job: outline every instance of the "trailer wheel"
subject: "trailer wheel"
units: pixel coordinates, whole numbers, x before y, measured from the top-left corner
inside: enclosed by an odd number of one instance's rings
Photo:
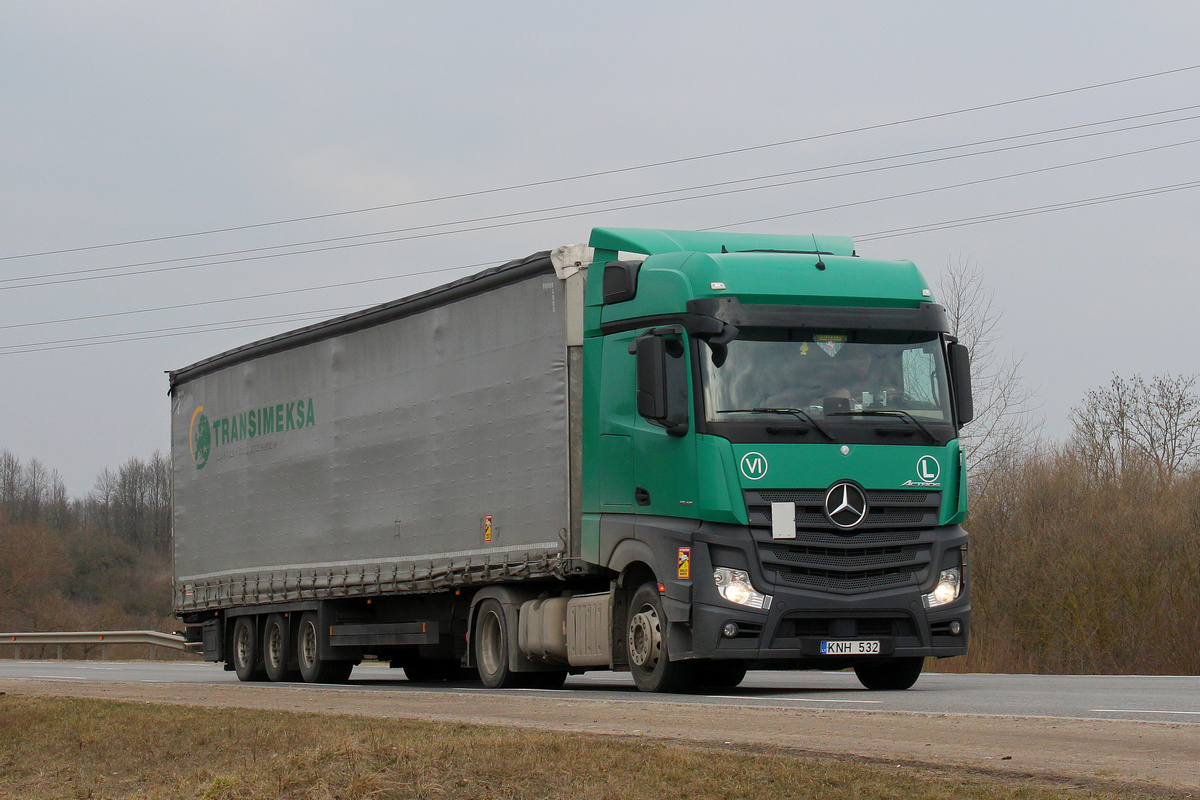
[[[509,668],[509,654],[512,643],[503,607],[496,599],[487,599],[481,603],[478,611],[473,640],[475,651],[475,658],[481,680],[486,688],[512,688],[518,686],[517,674]]]
[[[247,682],[264,680],[266,676],[262,660],[254,616],[238,616],[234,625],[232,654],[235,671],[239,680]]]
[[[668,642],[665,633],[666,619],[657,585],[653,583],[644,583],[634,594],[628,610],[626,637],[627,656],[634,681],[640,690],[650,692],[681,692],[691,687],[696,672],[695,661],[671,661],[669,655]]]
[[[296,660],[293,654],[295,647],[287,617],[282,614],[273,614],[268,617],[264,628],[262,652],[266,675],[271,681],[295,681],[299,676],[299,671],[290,665]]]
[[[854,670],[856,675],[865,688],[872,690],[905,690],[914,685],[922,671],[924,662],[924,657],[907,657],[891,659],[886,661],[855,664]]]
[[[316,612],[306,612],[301,618],[297,638],[297,658],[301,675],[306,682],[315,683],[345,683],[349,677],[354,665],[353,661],[324,659],[320,657],[320,637],[321,633]]]

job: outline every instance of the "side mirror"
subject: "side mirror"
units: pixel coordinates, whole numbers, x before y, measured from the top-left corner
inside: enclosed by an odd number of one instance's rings
[[[666,348],[664,339],[659,336],[648,335],[639,338],[635,343],[637,379],[636,404],[638,414],[653,421],[664,421],[667,416]]]
[[[970,358],[967,346],[957,343],[950,343],[948,347],[948,352],[955,406],[960,427],[972,421],[974,417],[970,370]]]
[[[636,407],[639,415],[665,428],[672,435],[681,436],[687,433],[689,420],[688,365],[684,343],[680,338],[670,338],[652,330],[635,340],[629,350],[636,355]]]

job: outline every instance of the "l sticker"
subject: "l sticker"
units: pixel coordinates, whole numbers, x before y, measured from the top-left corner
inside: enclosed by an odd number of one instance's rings
[[[917,472],[920,479],[925,482],[936,482],[940,476],[940,465],[936,458],[932,456],[927,455],[922,457],[918,460],[917,467]]]

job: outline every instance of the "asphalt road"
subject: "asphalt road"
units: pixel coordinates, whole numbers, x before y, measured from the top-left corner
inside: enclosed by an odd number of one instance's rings
[[[1065,676],[925,673],[911,690],[900,692],[871,692],[862,688],[852,672],[750,672],[741,686],[718,694],[648,695],[637,691],[627,674],[596,672],[570,677],[562,690],[486,690],[477,683],[411,683],[403,678],[404,672],[369,663],[355,668],[348,689],[391,692],[478,693],[498,696],[528,695],[625,702],[747,706],[777,708],[837,709],[937,715],[955,714],[1087,720],[1130,720],[1200,725],[1200,676]],[[0,679],[23,679],[120,683],[237,684],[237,678],[219,665],[177,662],[0,661]]]
[[[571,677],[563,690],[485,690],[477,683],[409,683],[401,673],[374,663],[357,667],[348,685],[242,684],[218,665],[195,663],[40,661],[0,660],[0,694],[70,696],[208,707],[234,707],[464,723],[628,737],[827,758],[861,760],[897,767],[999,775],[1040,785],[1096,788],[1127,797],[1200,797],[1200,677],[1036,676],[925,674],[910,691],[873,693],[862,688],[852,673],[753,672],[739,688],[721,693],[656,695],[638,693],[626,675],[600,673]]]

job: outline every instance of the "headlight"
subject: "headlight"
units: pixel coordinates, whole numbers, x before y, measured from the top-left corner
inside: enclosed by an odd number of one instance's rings
[[[924,595],[924,603],[926,608],[933,608],[947,604],[959,598],[962,591],[962,581],[959,569],[950,569],[941,571],[937,585],[931,593]]]
[[[728,601],[736,604],[765,610],[770,608],[772,598],[756,591],[750,582],[748,574],[744,571],[726,568],[715,568],[713,575],[718,590],[722,597]]]

